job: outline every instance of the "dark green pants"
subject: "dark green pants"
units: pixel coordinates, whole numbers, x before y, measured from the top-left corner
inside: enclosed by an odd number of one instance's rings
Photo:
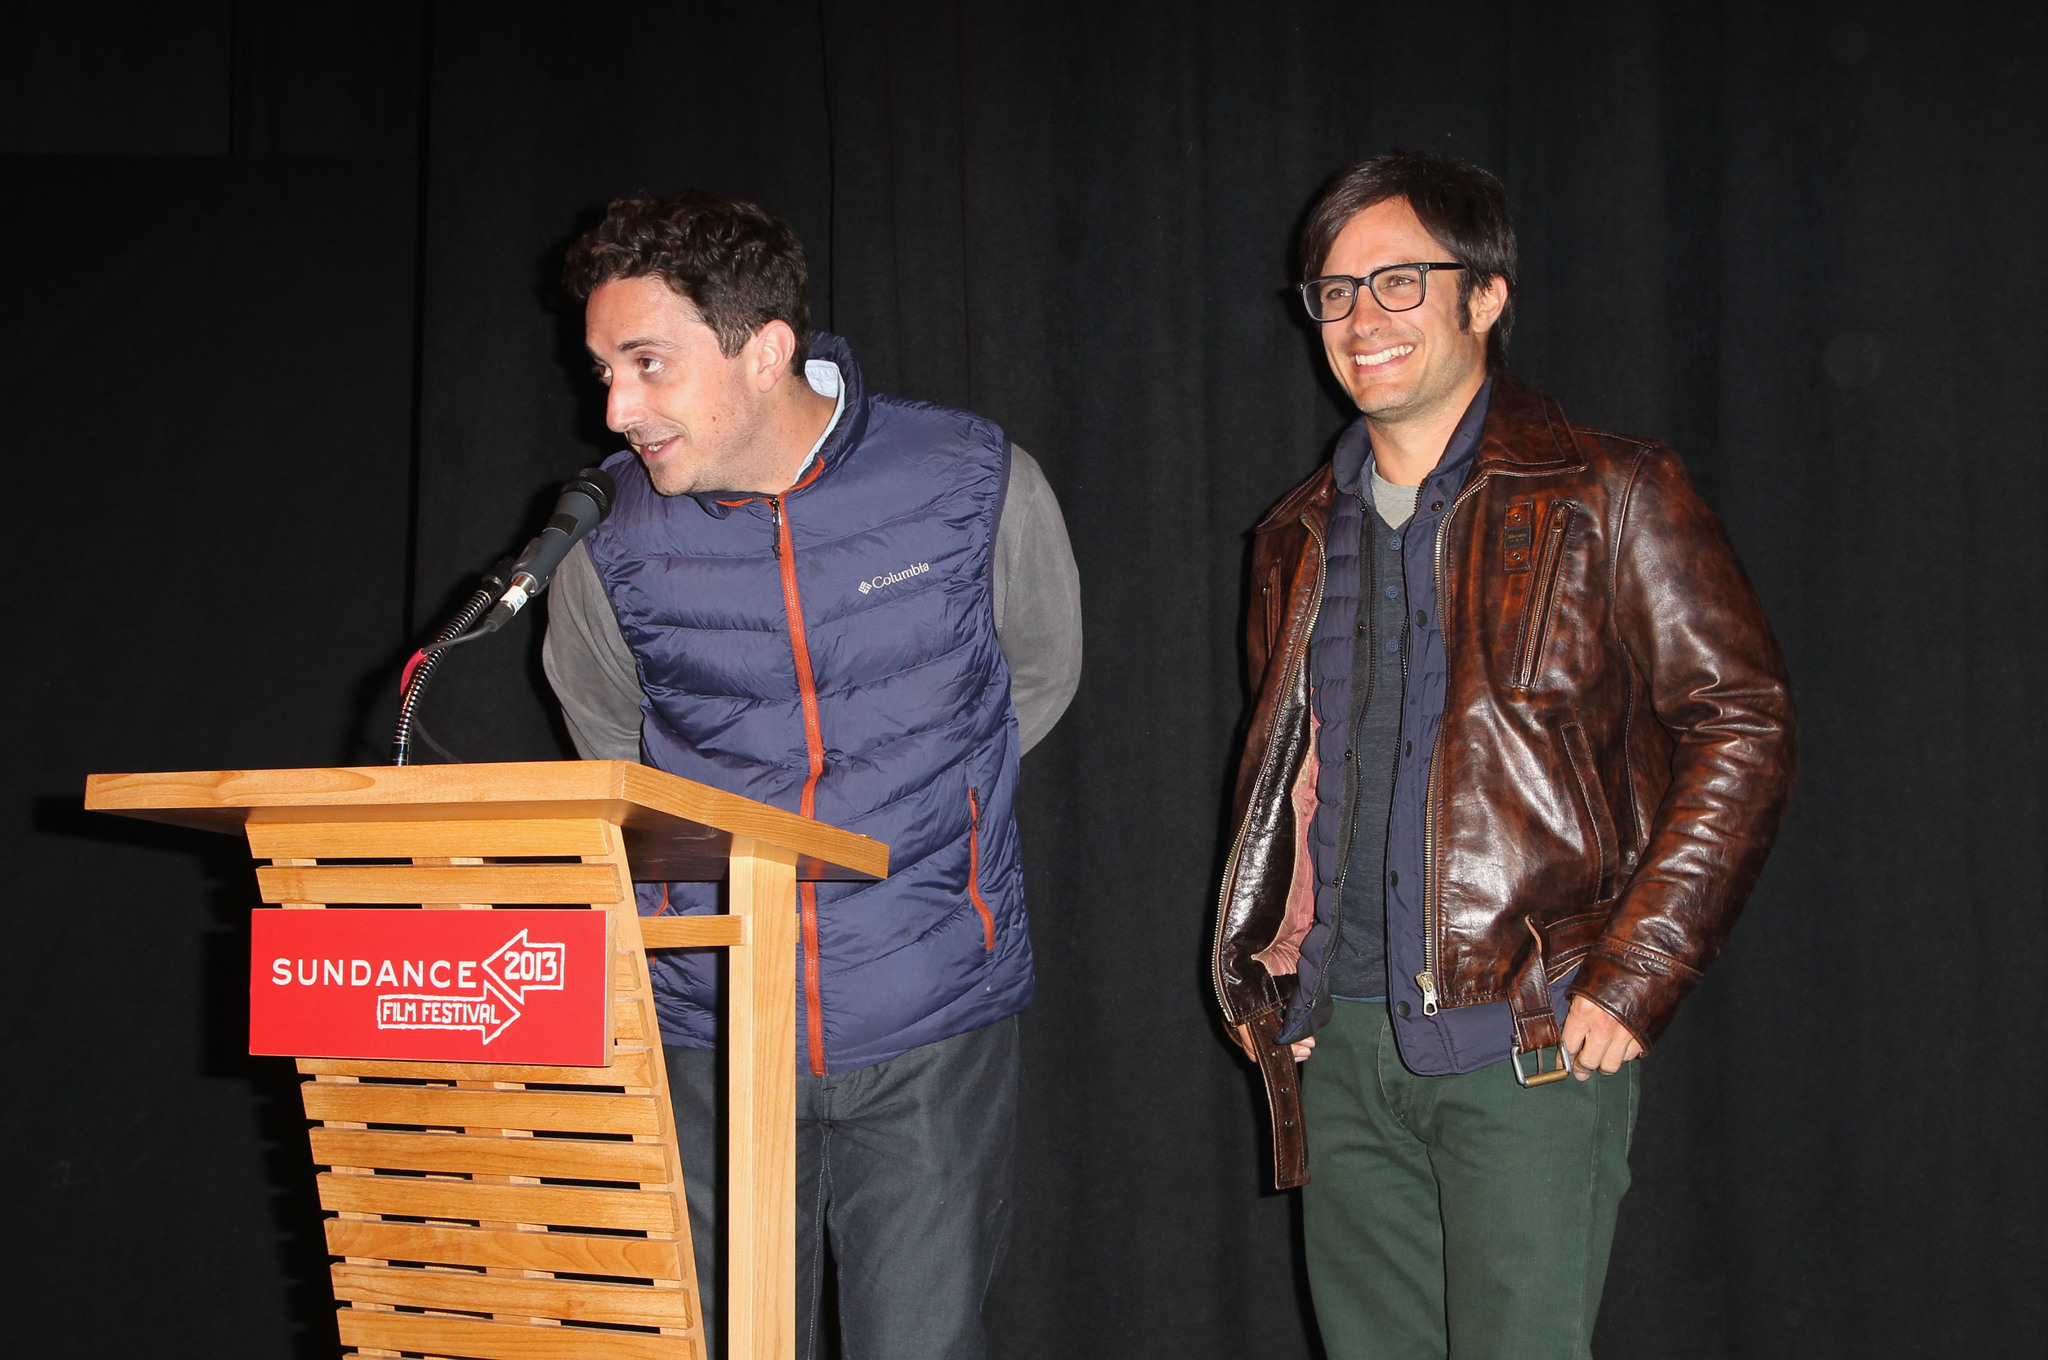
[[[1618,1206],[1629,1184],[1627,1153],[1638,1105],[1638,1063],[1617,1074],[1523,1089],[1504,1062],[1461,1076],[1417,1076],[1402,1066],[1385,1004],[1337,1002],[1301,1072],[1312,1179],[1303,1194],[1307,1262],[1318,1323],[1330,1360],[1586,1360],[1600,1299]]]

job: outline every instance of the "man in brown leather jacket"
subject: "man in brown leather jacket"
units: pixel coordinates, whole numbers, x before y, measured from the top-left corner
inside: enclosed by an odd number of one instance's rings
[[[1272,1105],[1276,1180],[1304,1185],[1304,1225],[1315,1311],[1331,1357],[1587,1357],[1636,1113],[1638,1065],[1725,940],[1772,844],[1794,778],[1793,711],[1782,660],[1751,584],[1675,453],[1659,445],[1571,425],[1556,404],[1501,371],[1514,302],[1516,249],[1500,185],[1483,170],[1430,157],[1393,154],[1352,165],[1330,181],[1303,230],[1301,292],[1333,371],[1362,413],[1324,465],[1257,526],[1247,640],[1253,703],[1235,794],[1236,833],[1222,886],[1215,963],[1218,999],[1234,1037],[1261,1068]]]

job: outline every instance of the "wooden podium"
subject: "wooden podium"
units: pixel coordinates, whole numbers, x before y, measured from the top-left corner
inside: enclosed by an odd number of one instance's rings
[[[352,1356],[419,1354],[496,1360],[675,1360],[706,1355],[685,1197],[645,949],[728,946],[729,1147],[726,1220],[731,1264],[726,1327],[731,1360],[794,1357],[796,880],[884,877],[889,848],[877,841],[624,761],[93,775],[86,808],[248,836],[263,902],[298,908],[380,904],[480,910],[519,904],[578,907],[609,912],[612,969],[609,1059],[605,1066],[573,1067],[301,1057],[298,1064],[323,1208],[342,1342]],[[634,904],[633,881],[728,880],[727,915],[640,918]]]

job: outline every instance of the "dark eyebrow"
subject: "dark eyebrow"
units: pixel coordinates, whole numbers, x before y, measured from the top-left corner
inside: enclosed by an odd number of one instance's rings
[[[639,349],[653,349],[665,351],[673,351],[678,347],[671,342],[654,337],[637,337],[621,342],[616,348],[616,353],[627,354]],[[587,352],[600,363],[604,362],[604,357],[596,349],[586,346]]]

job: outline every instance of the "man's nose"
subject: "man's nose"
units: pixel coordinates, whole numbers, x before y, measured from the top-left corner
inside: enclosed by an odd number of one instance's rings
[[[622,433],[640,422],[641,408],[633,383],[616,375],[607,393],[606,420],[608,428],[617,433]]]
[[[1356,296],[1353,309],[1347,320],[1352,331],[1361,335],[1380,326],[1392,315],[1382,305],[1370,289],[1360,288]]]

